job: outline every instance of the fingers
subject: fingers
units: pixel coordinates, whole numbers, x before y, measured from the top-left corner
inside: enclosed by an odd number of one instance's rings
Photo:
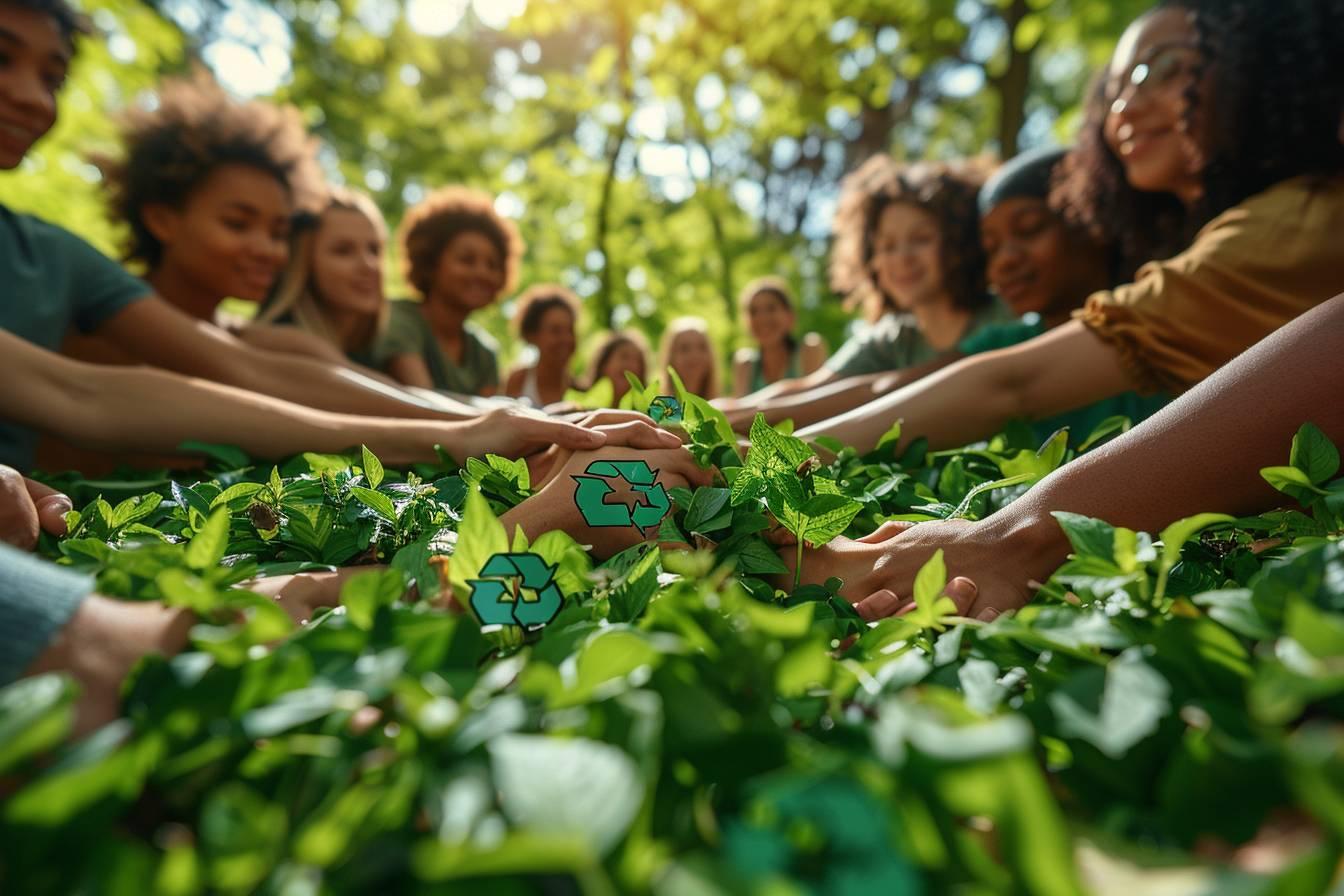
[[[944,591],[945,596],[949,597],[956,604],[958,615],[968,616],[978,596],[978,588],[975,582],[965,577],[956,577],[949,582]]]
[[[606,444],[607,436],[603,430],[591,429],[557,420],[543,420],[539,419],[526,421],[529,444],[553,444],[563,448],[578,450],[593,450]]]
[[[67,531],[64,515],[74,510],[71,498],[41,483],[25,478],[24,483],[35,506],[40,525],[43,530],[54,536],[60,537],[65,535]]]
[[[605,435],[607,447],[625,447],[642,449],[679,448],[682,440],[674,433],[660,428],[648,420],[632,420],[624,423],[598,426],[597,430]]]
[[[855,605],[856,610],[863,619],[873,621],[896,615],[912,604],[910,599],[901,597],[889,589],[884,589],[870,595]],[[950,581],[944,590],[944,595],[952,600],[957,608],[957,614],[961,616],[970,616],[974,609],[979,595],[979,590],[975,582],[965,577],[956,577]],[[987,607],[978,610],[976,617],[985,621],[991,621],[999,615],[999,610]]]
[[[873,594],[856,604],[855,609],[861,617],[868,621],[876,621],[895,614],[905,602],[892,591],[884,589]]]
[[[14,469],[0,464],[0,542],[4,542],[24,550],[34,550],[40,533],[37,512],[22,476]]]
[[[880,525],[873,533],[854,540],[861,543],[870,544],[877,544],[902,533],[913,527],[917,523],[905,521],[889,521]]]

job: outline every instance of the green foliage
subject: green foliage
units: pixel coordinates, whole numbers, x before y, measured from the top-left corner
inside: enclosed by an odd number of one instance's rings
[[[1339,838],[1344,672],[1344,548],[1314,519],[1315,532],[1265,555],[1257,545],[1282,527],[1281,517],[1193,516],[1152,537],[1076,515],[1058,515],[1075,553],[1030,606],[987,624],[956,619],[941,550],[917,574],[912,612],[867,626],[837,594],[841,581],[782,591],[780,552],[761,537],[772,521],[823,544],[846,524],[946,505],[982,511],[1016,487],[982,488],[1008,477],[1044,475],[1066,456],[1054,448],[1024,453],[1004,438],[974,451],[891,455],[890,444],[862,458],[845,448],[823,466],[800,441],[757,422],[749,457],[721,468],[726,484],[677,490],[661,537],[693,546],[691,553],[640,544],[596,567],[567,533],[511,541],[491,507],[524,501],[526,470],[495,459],[432,484],[360,458],[299,457],[271,470],[221,461],[212,480],[171,482],[113,505],[97,496],[77,513],[52,556],[93,573],[106,594],[186,605],[200,617],[189,653],[145,662],[126,687],[122,718],[78,744],[63,746],[76,696],[68,680],[48,674],[0,689],[0,767],[12,784],[0,814],[5,892],[67,892],[121,880],[129,891],[282,891],[301,878],[334,893],[448,888],[526,890],[542,878],[582,892],[753,892],[783,883],[828,892],[865,892],[874,880],[901,892],[1082,893],[1074,845],[1133,863],[1141,845],[1209,885],[1294,894],[1323,892],[1340,854],[1332,838],[1272,879],[1208,871],[1188,853],[1198,843],[1246,844],[1268,818],[1292,809]],[[443,576],[457,597],[490,556],[513,548],[540,554],[570,600],[541,632],[484,631],[435,592]],[[309,568],[335,542],[345,563],[392,559],[392,568],[350,577],[338,608],[294,632],[285,613],[243,587],[252,575]],[[1330,492],[1331,446],[1304,429],[1292,456]],[[722,449],[716,426],[706,424],[700,451]]]

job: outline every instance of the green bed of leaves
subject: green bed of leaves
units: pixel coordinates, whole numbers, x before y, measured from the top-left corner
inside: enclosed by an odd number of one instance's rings
[[[76,745],[63,744],[76,694],[67,679],[43,675],[0,689],[0,893],[565,893],[1072,894],[1109,891],[1084,853],[1123,869],[1126,894],[1176,867],[1189,893],[1305,895],[1326,892],[1339,864],[1344,822],[1344,557],[1339,542],[1344,505],[1338,450],[1310,425],[1297,435],[1289,463],[1264,475],[1302,508],[1241,520],[1209,515],[1177,523],[1155,536],[1061,515],[1076,553],[1029,608],[987,624],[949,618],[940,556],[919,575],[916,613],[867,626],[828,585],[776,590],[784,565],[762,534],[776,522],[812,545],[867,532],[886,519],[983,518],[1073,456],[1063,433],[1038,449],[1013,432],[962,452],[896,451],[894,437],[864,458],[835,444],[825,465],[800,441],[757,422],[744,459],[725,420],[704,402],[683,395],[692,450],[724,473],[715,487],[679,491],[659,536],[695,551],[638,546],[596,566],[570,535],[510,536],[495,516],[532,492],[525,465],[492,457],[452,470],[385,471],[374,456],[301,455],[272,470],[218,448],[208,473],[180,478],[60,482],[81,500],[67,538],[42,544],[48,556],[94,574],[104,594],[190,606],[201,616],[190,653],[145,662],[125,689],[124,717]],[[485,628],[453,606],[490,554],[526,548],[555,564],[567,604],[542,632]],[[359,563],[387,564],[347,582],[342,605],[297,631],[275,605],[238,587],[252,577]],[[1273,873],[1240,872],[1205,860],[1252,840],[1268,819],[1301,818],[1314,832],[1310,845]],[[1087,443],[1124,428],[1114,420]]]

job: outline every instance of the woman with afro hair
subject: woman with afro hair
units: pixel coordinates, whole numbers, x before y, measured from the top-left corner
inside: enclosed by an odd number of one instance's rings
[[[848,306],[861,308],[869,326],[843,344],[813,375],[778,382],[737,402],[720,402],[736,425],[747,425],[758,411],[773,421],[788,415],[797,423],[812,422],[857,406],[871,396],[870,385],[879,374],[922,368],[954,352],[960,342],[987,326],[1012,320],[1012,315],[986,290],[984,257],[979,231],[977,195],[984,178],[981,164],[974,162],[901,164],[884,155],[870,159],[845,179],[835,221],[835,242],[831,259],[831,286],[847,296]]]
[[[495,303],[514,283],[524,245],[513,223],[496,212],[492,198],[487,193],[452,185],[435,191],[405,214],[399,233],[405,277],[419,300],[392,302],[387,330],[376,351],[388,373],[405,385],[487,397],[499,390],[497,346],[487,334],[467,322],[470,315]]]
[[[1344,288],[1344,257],[1338,238],[1344,231],[1344,152],[1339,133],[1344,101],[1344,72],[1335,56],[1344,37],[1344,3],[1333,0],[1170,0],[1137,19],[1123,35],[1089,110],[1087,123],[1060,187],[1078,221],[1121,242],[1132,262],[1153,255],[1128,284],[1093,294],[1075,319],[1019,346],[977,355],[838,417],[800,430],[800,437],[830,436],[864,451],[872,448],[893,423],[901,419],[904,440],[925,436],[934,448],[954,447],[987,437],[1013,418],[1039,420],[1131,390],[1184,392],[1251,345]]]

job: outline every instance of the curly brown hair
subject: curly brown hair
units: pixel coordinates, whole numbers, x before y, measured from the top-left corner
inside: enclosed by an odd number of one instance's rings
[[[847,308],[862,307],[869,321],[897,308],[893,299],[881,291],[872,273],[873,235],[885,209],[895,203],[908,203],[931,214],[938,222],[944,280],[957,307],[974,311],[992,300],[985,283],[985,258],[980,240],[977,195],[986,177],[986,165],[978,160],[957,163],[925,162],[904,165],[885,155],[871,158],[844,179],[834,224],[835,238],[830,267],[832,288],[846,295]]]
[[[464,232],[475,232],[487,238],[499,251],[505,272],[504,292],[511,290],[515,284],[524,246],[516,225],[495,210],[493,198],[486,192],[462,186],[448,186],[436,190],[408,211],[401,222],[397,238],[402,252],[404,277],[422,299],[428,297],[441,256],[455,237]]]
[[[93,159],[101,169],[110,193],[111,212],[129,225],[131,234],[124,258],[143,262],[152,270],[162,259],[163,245],[144,222],[143,210],[154,203],[178,207],[219,167],[233,163],[257,168],[275,177],[285,188],[299,210],[317,205],[326,190],[316,159],[316,141],[309,136],[298,108],[259,101],[240,102],[229,96],[207,72],[199,70],[191,76],[165,82],[158,91],[155,108],[133,108],[124,113],[119,124],[123,150],[121,157],[97,156]]]
[[[569,311],[573,319],[577,324],[581,305],[577,296],[570,290],[558,284],[540,283],[530,287],[519,296],[513,319],[514,326],[521,337],[527,339],[536,334],[546,313],[554,308],[562,308]]]
[[[55,21],[62,37],[74,47],[76,38],[93,34],[91,22],[87,17],[78,11],[66,0],[6,0],[4,2],[48,16]]]
[[[1209,149],[1202,173],[1203,197],[1189,209],[1173,195],[1139,191],[1129,186],[1119,159],[1112,153],[1103,133],[1110,104],[1104,68],[1091,87],[1076,148],[1061,164],[1050,201],[1072,223],[1086,230],[1094,239],[1119,246],[1121,273],[1128,279],[1147,261],[1171,257],[1186,248],[1200,227],[1220,213],[1283,180],[1302,175],[1330,175],[1344,170],[1344,151],[1339,134],[1341,111],[1344,107],[1344,68],[1337,61],[1338,48],[1344,41],[1344,0],[1164,0],[1153,9],[1176,8],[1191,12],[1204,65],[1196,77],[1213,76],[1208,113],[1217,124],[1215,145]],[[1196,112],[1200,96],[1193,85],[1188,95],[1187,124]]]

